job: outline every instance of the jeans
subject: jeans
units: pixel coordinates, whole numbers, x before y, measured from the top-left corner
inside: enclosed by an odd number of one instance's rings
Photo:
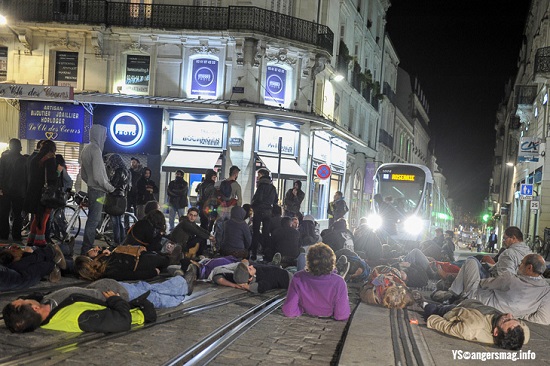
[[[151,291],[147,299],[153,304],[155,308],[166,308],[175,307],[181,304],[184,300],[188,292],[188,284],[182,276],[175,276],[166,281],[158,283],[151,284],[147,282],[128,283],[122,282],[118,282],[128,291],[129,299],[132,300],[138,297],[142,294],[148,291]]]
[[[124,240],[126,235],[124,226],[122,221],[122,215],[118,216],[111,216],[111,220],[113,231],[113,240],[115,244],[117,246],[121,244]]]
[[[93,248],[96,235],[96,230],[101,220],[101,216],[103,208],[103,204],[105,196],[105,193],[93,188],[89,188],[88,195],[89,203],[89,207],[88,216],[86,224],[84,231],[84,236],[82,245],[81,254],[84,255],[89,251],[89,249]]]
[[[178,214],[178,219],[182,216],[186,215],[185,214],[185,209],[183,208],[175,209],[171,204],[169,207],[169,223],[171,232],[173,230],[174,230],[175,226],[174,224],[176,213]]]
[[[429,261],[422,251],[421,251],[417,248],[416,248],[412,250],[404,257],[404,261],[418,266],[424,270],[426,270],[429,266]]]

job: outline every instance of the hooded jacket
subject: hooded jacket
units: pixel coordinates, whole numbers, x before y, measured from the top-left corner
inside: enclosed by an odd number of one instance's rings
[[[108,179],[105,166],[103,161],[102,154],[107,131],[106,127],[99,125],[93,125],[90,130],[90,143],[85,146],[82,150],[81,157],[81,174],[82,178],[89,187],[107,193],[113,192],[115,189],[111,184]]]
[[[252,200],[251,207],[256,211],[271,211],[273,206],[278,204],[278,198],[276,189],[271,180],[270,176],[262,176],[258,181],[257,188]]]
[[[294,213],[299,213],[301,204],[305,197],[305,193],[301,189],[302,183],[298,180],[293,183],[299,185],[296,196],[293,192],[294,187],[288,190],[285,196],[284,202],[285,210]]]
[[[245,211],[242,207],[236,206],[231,209],[230,220],[225,221],[221,245],[221,249],[225,251],[229,251],[248,250],[251,244],[252,236],[248,224],[244,221]]]

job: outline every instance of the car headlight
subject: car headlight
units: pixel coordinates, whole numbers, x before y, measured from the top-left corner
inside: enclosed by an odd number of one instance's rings
[[[423,228],[423,222],[419,217],[415,216],[410,216],[412,217],[407,218],[404,223],[404,228],[406,232],[413,235],[417,235],[420,234]]]
[[[380,215],[376,214],[372,214],[367,217],[367,226],[373,230],[374,231],[378,230],[382,225],[382,218]]]

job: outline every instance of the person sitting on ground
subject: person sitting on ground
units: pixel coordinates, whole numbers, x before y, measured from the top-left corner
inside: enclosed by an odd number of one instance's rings
[[[359,226],[353,231],[354,239],[354,251],[369,263],[376,265],[380,263],[376,262],[383,256],[382,243],[379,237],[375,233],[367,224],[367,217],[362,217],[359,222]]]
[[[530,331],[526,324],[519,320],[514,318],[513,314],[505,314],[492,307],[484,305],[480,301],[472,299],[465,299],[457,305],[451,305],[429,304],[425,302],[419,304],[424,310],[424,317],[427,322],[427,327],[438,331],[461,339],[489,344],[493,344],[499,348],[513,350],[518,350],[529,341]]]
[[[289,283],[292,277],[291,273],[277,266],[265,265],[255,263],[251,264],[245,259],[240,262],[221,266],[214,268],[207,279],[219,285],[246,290],[255,293],[262,293],[274,289],[288,289]]]
[[[300,252],[300,235],[299,231],[291,227],[292,218],[285,216],[281,218],[281,227],[275,230],[272,235],[271,240],[272,246],[274,251],[280,253],[281,257],[281,261],[280,265],[284,268],[290,266],[296,266],[296,260]]]
[[[330,246],[333,251],[337,251],[345,247],[348,247],[348,249],[353,250],[353,243],[354,239],[353,235],[347,228],[347,224],[346,220],[342,218],[334,222],[332,226],[326,229],[321,232],[322,242]]]
[[[160,252],[162,248],[162,238],[166,230],[166,220],[164,214],[158,210],[151,210],[145,217],[134,224],[130,229],[124,243],[126,245],[142,245],[146,247],[148,251],[153,251]]]
[[[338,273],[345,273],[343,277],[346,282],[363,282],[367,280],[369,276],[370,272],[370,268],[366,262],[356,253],[348,249],[344,248],[335,252],[336,257],[340,259],[337,262]],[[338,262],[344,262],[340,257],[344,256],[349,266],[345,271],[341,271],[338,267],[339,267]]]
[[[507,272],[514,274],[516,273],[523,258],[531,252],[530,248],[523,242],[523,235],[521,231],[518,227],[511,226],[505,229],[503,237],[503,245],[506,249],[499,256],[495,266],[490,269],[490,276],[495,277]]]
[[[248,258],[248,254],[252,239],[252,234],[247,223],[244,221],[245,211],[241,206],[234,206],[230,211],[231,218],[223,223],[224,228],[220,250],[220,253],[225,256],[233,256],[241,259]]]
[[[321,241],[321,237],[319,233],[319,227],[318,229],[319,224],[317,223],[312,215],[305,215],[298,229],[300,236],[300,246],[305,247],[315,244]]]
[[[479,300],[485,305],[491,306],[502,312],[510,313],[518,318],[532,322],[546,325],[550,325],[550,286],[542,276],[546,269],[544,258],[538,254],[529,254],[522,259],[517,275],[506,272],[496,277],[481,279],[480,274],[480,262],[471,256],[466,260],[457,277],[451,286],[449,291],[437,291],[432,294],[432,299],[440,302],[445,301],[452,302],[462,298],[470,298]]]
[[[60,269],[66,269],[66,262],[63,255],[57,246],[48,245],[47,247],[33,249],[29,247],[21,248],[18,246],[13,246],[0,252],[0,291],[22,290],[38,284],[43,277],[48,277],[49,282],[58,282],[61,278],[61,274]]]
[[[182,247],[186,257],[190,259],[202,254],[206,245],[206,240],[210,239],[211,242],[215,243],[215,238],[206,230],[196,224],[195,222],[199,217],[199,210],[195,206],[188,209],[187,215],[181,217],[178,224],[170,235],[170,240]]]
[[[154,252],[149,252],[142,246],[131,246],[135,251],[135,255],[123,252],[128,246],[117,246],[112,252],[104,253],[97,256],[93,259],[88,256],[79,256],[75,258],[75,272],[82,278],[86,280],[93,281],[103,278],[111,278],[119,281],[132,280],[147,280],[155,277],[169,265],[169,256],[158,254]]]
[[[269,229],[270,231],[270,235],[272,235],[275,230],[281,227],[282,212],[282,208],[278,205],[274,205],[272,209],[272,216],[270,219]]]
[[[306,269],[298,272],[294,275],[289,286],[286,300],[282,308],[284,315],[288,317],[298,317],[305,313],[315,316],[324,317],[332,317],[336,320],[347,320],[351,313],[350,308],[347,285],[342,277],[335,273],[335,267],[336,257],[334,251],[327,245],[323,243],[319,243],[312,246],[308,249],[306,261]]]
[[[7,328],[12,332],[19,333],[30,332],[40,327],[46,329],[70,332],[100,332],[109,333],[129,330],[131,325],[157,320],[154,308],[168,308],[180,305],[192,292],[196,275],[194,271],[188,271],[184,277],[177,276],[163,282],[151,284],[146,282],[128,283],[120,282],[110,279],[102,279],[89,284],[86,288],[74,287],[67,287],[39,297],[35,296],[24,298],[19,298],[6,305],[3,310],[3,318]],[[129,301],[134,301],[140,311],[131,313]]]

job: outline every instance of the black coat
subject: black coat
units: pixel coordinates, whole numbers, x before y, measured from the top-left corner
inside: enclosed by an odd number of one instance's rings
[[[300,246],[300,235],[299,231],[291,227],[287,226],[282,226],[275,230],[272,235],[271,242],[274,247],[275,252],[279,252],[283,257],[297,258],[300,252],[299,250]]]
[[[270,177],[263,177],[259,179],[256,191],[252,199],[251,207],[256,211],[271,211],[273,206],[278,204],[278,197],[277,192],[275,187],[272,183]]]
[[[112,178],[111,176],[110,183],[115,187],[115,191],[110,194],[118,196],[126,196],[129,190],[130,180],[131,178],[129,172],[126,168],[119,168],[114,171]]]
[[[140,257],[136,268],[136,257],[132,255],[114,252],[107,256],[100,258],[101,261],[107,261],[107,267],[102,277],[114,279],[118,281],[143,280],[147,280],[157,276],[156,268],[163,269],[167,267],[169,263],[169,259],[167,256],[154,253],[143,252]]]
[[[18,152],[8,151],[3,153],[0,160],[0,189],[2,190],[3,194],[11,197],[22,198],[26,197],[27,187],[27,158]]]
[[[172,207],[176,209],[180,209],[184,208],[188,206],[188,194],[189,186],[187,181],[183,179],[176,179],[170,182],[168,186],[167,194],[169,198],[169,202]]]
[[[152,224],[146,219],[142,219],[137,222],[132,226],[127,235],[124,244],[131,245],[142,245],[146,247],[148,251],[155,251],[160,252],[162,248],[161,239],[162,241],[162,236],[159,230],[154,228]]]
[[[29,181],[25,203],[25,212],[37,214],[44,212],[45,207],[41,205],[40,200],[46,177],[48,185],[54,185],[58,183],[57,163],[54,154],[49,154],[43,157],[37,154],[30,162],[29,169],[30,172]]]
[[[143,205],[150,201],[155,200],[155,196],[154,194],[159,192],[159,190],[155,183],[152,179],[145,178],[143,175],[137,182],[137,191],[138,189],[137,204],[139,205]],[[153,193],[151,193],[146,189],[149,187],[153,189]]]

